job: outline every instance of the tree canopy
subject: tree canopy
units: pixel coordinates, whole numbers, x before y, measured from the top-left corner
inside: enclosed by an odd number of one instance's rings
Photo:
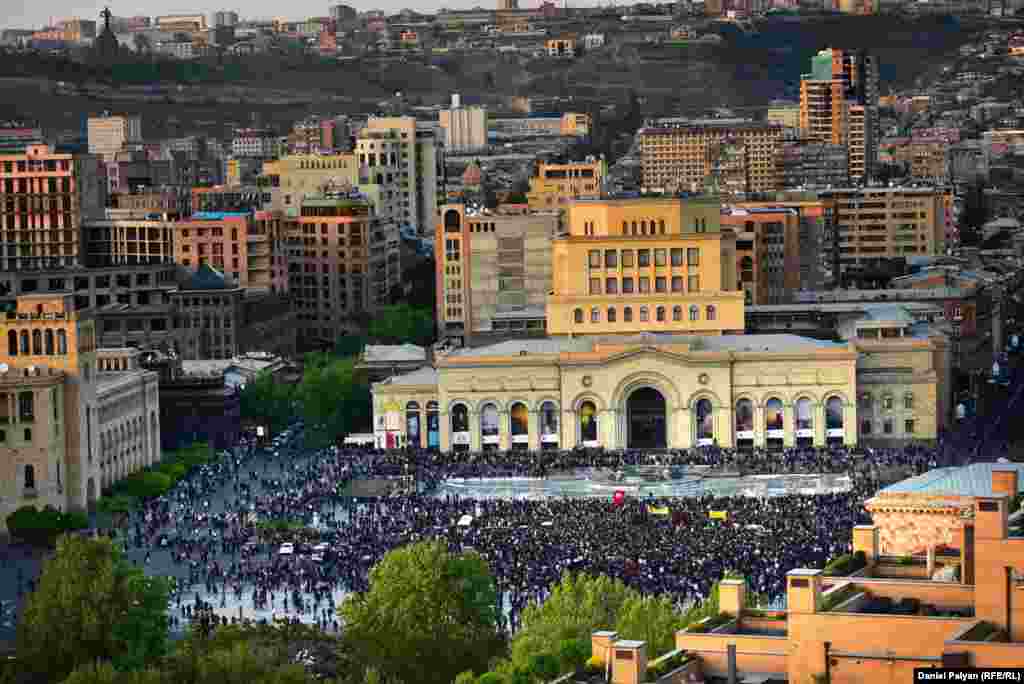
[[[306,358],[303,377],[297,392],[306,426],[306,439],[312,443],[329,442],[342,435],[369,429],[372,421],[372,401],[368,382],[356,368],[357,358],[353,357],[340,359],[329,354],[309,354]]]
[[[413,307],[406,304],[398,304],[381,308],[370,321],[368,332],[370,337],[377,343],[392,344],[412,343],[419,345],[428,345],[434,340],[435,323],[432,310],[421,307]]]
[[[491,658],[500,653],[502,643],[497,631],[498,616],[495,585],[486,562],[477,553],[451,554],[441,542],[422,542],[391,551],[371,571],[368,592],[349,595],[339,610],[344,623],[343,642],[350,654],[363,668],[376,670],[385,680],[431,684],[449,684],[464,670],[485,671]]]
[[[240,395],[240,411],[245,418],[268,427],[273,434],[284,429],[293,413],[293,402],[295,398],[295,386],[276,381],[271,372],[261,371],[254,380],[246,384]]]
[[[99,660],[109,661],[117,668],[127,670],[137,669],[165,654],[167,639],[167,605],[171,586],[166,578],[146,577],[141,570],[129,564],[110,540],[66,536],[59,538],[55,556],[44,564],[38,588],[29,596],[18,625],[17,648],[19,662],[31,676],[32,681],[58,682],[79,666]]]

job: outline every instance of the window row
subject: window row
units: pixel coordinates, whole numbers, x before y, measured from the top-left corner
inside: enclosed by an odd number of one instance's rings
[[[655,306],[654,311],[655,321],[664,323],[667,319],[667,306]],[[688,310],[688,321],[701,321],[701,310],[699,306],[691,305]],[[618,312],[617,307],[608,307],[605,313],[605,321],[611,323],[617,322]],[[590,323],[602,323],[602,310],[594,306],[590,311]],[[683,320],[683,306],[675,305],[671,310],[672,321],[679,322]],[[638,310],[639,322],[646,322],[650,320],[650,310],[648,306],[639,306]],[[705,321],[715,321],[717,316],[716,307],[708,304],[705,308]],[[623,322],[629,323],[633,321],[633,307],[625,305],[622,309]],[[585,316],[583,309],[577,307],[574,311],[574,323],[583,324]]]
[[[37,329],[30,332],[26,330],[16,331],[11,329],[8,333],[8,356],[25,355],[62,355],[67,354],[67,342],[66,331],[62,329],[55,330],[47,329],[43,331]]]
[[[666,234],[666,224],[664,219],[651,219],[650,221],[646,220],[636,221],[622,221],[622,235],[654,235],[658,234],[662,235]]]
[[[589,250],[589,268],[618,268],[620,264],[623,268],[642,267],[651,267],[652,250],[655,266],[663,267],[669,264],[674,267],[680,267],[685,265],[695,267],[700,265],[700,248],[654,248],[656,249]]]
[[[606,278],[602,284],[602,278],[589,278],[589,294],[593,295],[608,294],[630,294],[635,293],[646,294],[651,292],[652,278],[645,276],[635,278],[631,276],[621,277],[621,288],[619,278],[613,277]],[[670,278],[663,276],[656,276],[653,280],[654,292],[659,293],[674,292],[672,293],[684,293],[684,276],[674,276]],[[700,292],[700,275],[691,275],[686,278],[686,292],[695,293]]]
[[[873,396],[869,393],[865,393],[860,395],[858,403],[861,410],[872,410],[875,404]],[[895,398],[890,394],[886,394],[881,399],[880,404],[883,410],[893,410],[895,403]],[[915,401],[913,393],[907,391],[903,398],[903,408],[907,410],[913,409]]]

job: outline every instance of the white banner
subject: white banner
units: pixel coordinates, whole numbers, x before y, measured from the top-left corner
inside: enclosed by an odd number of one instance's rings
[[[796,438],[814,438],[814,429],[796,429]]]
[[[483,435],[482,438],[482,444],[500,444],[500,435]]]
[[[830,438],[834,438],[838,437],[841,438],[845,436],[845,428],[833,428],[826,430],[826,437]]]
[[[600,446],[599,441],[593,440],[582,441],[583,448],[596,448]]]
[[[512,435],[512,443],[517,444],[525,444],[529,442],[529,435]]]
[[[715,443],[713,438],[701,438],[697,440],[697,446],[711,446]]]
[[[455,445],[469,445],[471,442],[470,432],[455,432],[452,436],[452,443]]]
[[[736,431],[736,439],[741,440],[753,440],[755,434],[753,430],[746,430],[742,431]]]
[[[771,439],[783,439],[785,433],[784,429],[770,429],[766,431],[766,438]]]
[[[549,434],[543,434],[541,437],[541,443],[552,443],[557,444],[559,440],[558,435],[554,433]]]

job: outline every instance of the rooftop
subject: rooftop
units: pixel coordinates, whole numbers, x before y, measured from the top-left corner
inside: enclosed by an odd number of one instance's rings
[[[390,377],[378,384],[384,385],[407,386],[436,385],[438,381],[437,371],[433,368],[425,366],[412,372]]]
[[[1020,491],[1024,491],[1024,464],[1008,463],[975,463],[967,466],[938,468],[890,485],[880,490],[879,494],[907,494],[982,497],[993,496],[992,476],[993,470],[1017,470]]]
[[[412,362],[419,361],[424,363],[427,359],[427,353],[424,347],[411,344],[401,345],[366,345],[363,354],[363,361],[367,363],[385,363]]]

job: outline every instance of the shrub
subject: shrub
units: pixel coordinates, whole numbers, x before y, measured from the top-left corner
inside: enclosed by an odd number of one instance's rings
[[[534,678],[542,681],[546,681],[557,678],[560,673],[560,666],[557,658],[550,654],[543,653],[533,656],[530,660],[527,669],[528,673]]]
[[[496,672],[489,672],[484,674],[477,680],[477,684],[504,684],[504,678]]]
[[[558,653],[561,666],[564,671],[577,671],[582,668],[587,659],[587,654],[588,650],[587,645],[583,640],[577,639],[564,640],[560,643]]]
[[[101,498],[97,505],[98,511],[106,513],[119,513],[126,514],[135,509],[138,504],[137,499],[128,495],[122,494],[117,494]]]
[[[10,534],[31,544],[44,545],[52,545],[60,534],[89,527],[88,518],[82,512],[62,513],[49,506],[42,510],[30,505],[21,507],[7,516],[6,520]]]

